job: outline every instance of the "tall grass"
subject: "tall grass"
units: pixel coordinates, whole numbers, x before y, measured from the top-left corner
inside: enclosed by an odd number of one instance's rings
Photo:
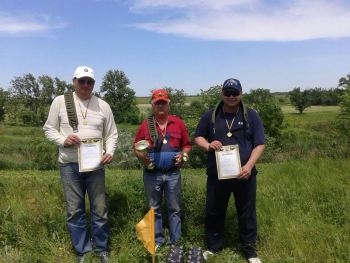
[[[265,262],[350,262],[350,223],[349,219],[350,203],[350,163],[346,161],[338,161],[326,159],[320,159],[309,161],[294,161],[289,163],[259,164],[257,206],[259,226],[259,254]],[[65,224],[65,212],[63,196],[58,171],[22,171],[2,170],[0,178],[0,262],[74,262],[75,258]],[[136,237],[134,227],[147,211],[145,203],[142,179],[140,170],[123,170],[107,169],[107,189],[111,223],[111,262],[151,262],[151,258]],[[183,241],[186,248],[193,244],[204,248],[204,230],[205,179],[204,170],[184,169],[183,174],[183,203],[182,207],[183,229]],[[236,213],[231,199],[226,222],[226,242],[224,251],[211,258],[208,262],[245,262],[244,258],[239,254],[237,244],[237,226]],[[168,249],[164,247],[157,255],[157,262],[164,262]],[[91,253],[86,262],[97,262],[97,258]]]

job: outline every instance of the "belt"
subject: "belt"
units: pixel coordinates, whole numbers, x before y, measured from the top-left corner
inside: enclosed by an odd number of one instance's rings
[[[165,169],[155,167],[154,169],[150,170],[151,169],[146,169],[146,171],[151,172],[160,172],[165,173],[177,171],[179,170],[179,167],[173,167]]]

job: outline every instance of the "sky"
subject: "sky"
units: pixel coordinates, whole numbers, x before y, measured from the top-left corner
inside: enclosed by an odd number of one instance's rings
[[[0,88],[10,88],[11,80],[29,73],[36,77],[46,75],[70,82],[75,68],[80,65],[88,65],[95,70],[96,82],[95,91],[99,91],[104,75],[110,70],[119,70],[124,72],[130,81],[130,87],[136,92],[136,96],[149,96],[152,89],[167,87],[179,90],[183,89],[187,95],[195,95],[213,86],[220,85],[228,78],[240,79],[244,92],[257,89],[268,89],[272,92],[286,92],[298,87],[302,89],[323,88],[336,88],[340,78],[350,74],[350,0],[190,0],[59,0],[1,0],[0,7]]]

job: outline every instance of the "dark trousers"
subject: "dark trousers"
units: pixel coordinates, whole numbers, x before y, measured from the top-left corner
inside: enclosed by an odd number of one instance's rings
[[[208,174],[207,183],[206,205],[205,226],[206,241],[209,249],[215,252],[217,252],[223,249],[224,239],[224,228],[227,208],[231,193],[233,193],[238,220],[239,228],[239,235],[242,251],[247,258],[256,256],[257,223],[256,214],[256,173],[253,173],[251,177],[247,180],[227,179],[218,181],[216,173],[214,174]]]

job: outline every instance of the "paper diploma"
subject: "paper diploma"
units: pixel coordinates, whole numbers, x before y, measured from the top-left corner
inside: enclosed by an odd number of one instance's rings
[[[89,138],[85,139],[82,139],[79,146],[78,152],[79,172],[84,172],[96,170],[100,168],[101,166],[102,150],[103,146],[101,138]]]
[[[239,151],[239,146],[237,145],[226,145],[228,146],[223,146],[221,150],[215,152],[216,158],[218,177],[219,180],[236,178],[241,172],[241,165]]]

